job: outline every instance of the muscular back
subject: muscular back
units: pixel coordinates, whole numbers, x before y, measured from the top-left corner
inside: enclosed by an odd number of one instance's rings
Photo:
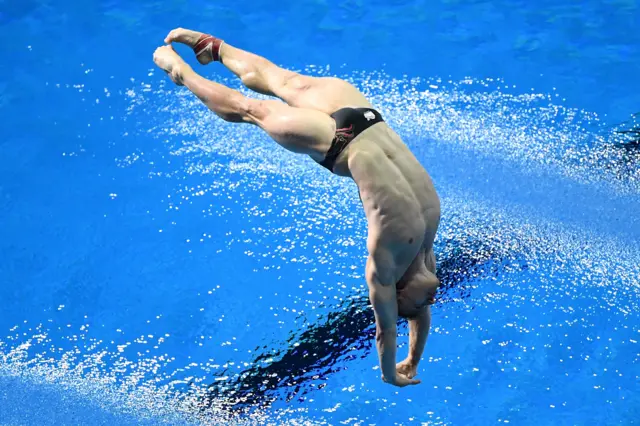
[[[382,245],[403,257],[402,251],[427,252],[431,250],[439,222],[440,212],[440,202],[430,177],[424,168],[397,134],[385,123],[380,123],[371,127],[359,135],[347,148],[338,159],[334,171],[341,175],[351,177],[357,184],[369,224],[369,250],[372,245]]]

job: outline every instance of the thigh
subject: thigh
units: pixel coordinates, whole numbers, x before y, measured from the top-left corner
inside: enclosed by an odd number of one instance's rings
[[[328,115],[315,110],[291,107],[279,101],[271,100],[263,100],[247,99],[247,106],[246,121],[259,126],[266,132],[278,143],[289,151],[308,155],[317,161],[321,161],[330,147],[335,134],[335,121]]]
[[[343,107],[360,107],[371,108],[372,106],[361,92],[351,84],[341,79],[333,77],[315,77],[303,75],[285,70],[278,80],[280,84],[272,86],[274,94],[291,106],[315,110],[330,114]]]

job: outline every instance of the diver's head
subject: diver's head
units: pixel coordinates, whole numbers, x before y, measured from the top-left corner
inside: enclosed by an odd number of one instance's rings
[[[398,308],[398,315],[407,319],[411,319],[419,315],[425,306],[435,303],[435,296],[437,289],[437,283],[435,284],[420,280],[412,280],[396,292]]]

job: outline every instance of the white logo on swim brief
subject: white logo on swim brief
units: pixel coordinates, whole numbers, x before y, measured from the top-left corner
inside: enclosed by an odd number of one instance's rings
[[[374,113],[370,111],[366,111],[364,114],[364,116],[367,120],[368,121],[375,119],[375,115]]]

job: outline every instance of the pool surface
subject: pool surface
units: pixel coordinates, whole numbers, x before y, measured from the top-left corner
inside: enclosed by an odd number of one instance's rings
[[[0,140],[0,425],[372,425],[640,425],[640,156],[620,130],[640,127],[633,114],[640,112],[640,2],[635,0],[571,1],[342,1],[158,2],[11,0],[0,2],[0,107],[3,136]],[[429,171],[441,196],[443,216],[435,247],[442,289],[433,311],[432,330],[419,371],[420,385],[399,390],[381,382],[373,339],[375,331],[364,280],[366,223],[353,182],[331,175],[307,158],[286,153],[256,128],[225,123],[209,113],[198,100],[154,68],[151,55],[169,30],[178,26],[209,32],[294,70],[343,77],[363,90]],[[221,64],[198,66],[188,48],[177,49],[202,75],[250,94]],[[401,326],[399,358],[407,354],[406,326]]]

